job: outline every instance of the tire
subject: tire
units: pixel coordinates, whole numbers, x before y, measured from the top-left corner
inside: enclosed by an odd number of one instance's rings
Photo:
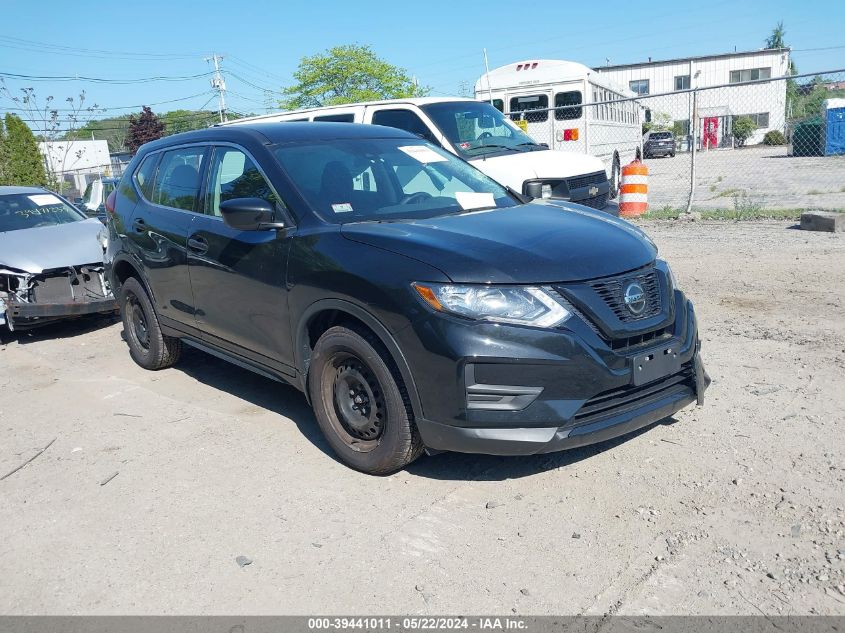
[[[611,174],[610,191],[610,198],[615,199],[618,197],[621,184],[621,170],[618,157],[614,157]]]
[[[675,157],[675,153],[673,152],[669,154],[669,158],[670,157],[674,158]]]
[[[149,370],[158,370],[171,366],[177,362],[181,353],[181,340],[166,336],[162,333],[157,316],[147,293],[141,283],[135,277],[130,277],[122,285],[120,295],[120,306],[126,341],[129,347],[131,357],[140,366]]]
[[[393,361],[377,337],[366,329],[350,324],[330,328],[320,337],[313,351],[308,380],[309,394],[318,424],[327,440],[341,461],[352,468],[372,475],[387,475],[403,468],[419,457],[424,448],[415,425],[408,395]]]

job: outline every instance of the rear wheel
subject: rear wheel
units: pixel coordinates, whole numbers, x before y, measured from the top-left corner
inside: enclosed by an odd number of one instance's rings
[[[136,278],[130,277],[122,284],[120,298],[121,312],[126,341],[129,347],[131,356],[136,363],[145,369],[156,370],[168,367],[177,362],[181,352],[181,343],[179,339],[166,336],[162,333],[154,308],[145,289]]]
[[[351,325],[332,327],[321,336],[313,351],[309,377],[309,391],[316,418],[327,440],[342,461],[356,470],[377,475],[389,474],[408,465],[422,453],[423,446],[415,425],[407,394],[392,360],[379,340],[367,330]]]

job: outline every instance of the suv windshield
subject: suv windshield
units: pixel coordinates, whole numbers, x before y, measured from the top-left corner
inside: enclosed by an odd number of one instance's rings
[[[52,193],[43,193],[19,194],[0,195],[0,232],[4,232],[70,223],[85,220],[86,216],[69,205]]]
[[[452,154],[425,142],[412,139],[346,139],[327,142],[277,145],[273,150],[279,162],[311,207],[322,217],[333,224],[362,221],[390,221],[426,218],[480,209],[511,207],[519,204],[506,189]]]
[[[541,147],[498,110],[486,102],[458,101],[450,102],[434,103],[422,106],[422,110],[431,118],[439,129],[460,153],[469,158],[504,150],[523,151]]]

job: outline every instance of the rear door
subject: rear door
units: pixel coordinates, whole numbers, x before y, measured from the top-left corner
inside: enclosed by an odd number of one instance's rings
[[[133,176],[141,194],[133,216],[125,230],[133,253],[142,266],[152,292],[157,313],[165,324],[190,332],[195,327],[193,298],[191,292],[186,249],[188,233],[198,201],[201,173],[204,168],[207,148],[201,145],[193,145],[163,151],[147,156]]]
[[[196,307],[196,318],[204,340],[217,346],[251,358],[255,361],[287,373],[292,373],[292,350],[287,303],[286,275],[287,259],[293,225],[284,205],[255,159],[246,149],[233,145],[216,145],[211,156],[201,206],[202,214],[197,214],[190,226],[187,244],[191,285]],[[284,220],[291,230],[240,231],[225,225],[219,209],[220,203],[235,198],[261,198],[276,206],[276,220]]]

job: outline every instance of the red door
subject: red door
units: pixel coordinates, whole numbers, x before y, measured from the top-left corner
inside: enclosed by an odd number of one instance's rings
[[[706,149],[718,146],[718,117],[708,117],[703,119],[702,147]]]

